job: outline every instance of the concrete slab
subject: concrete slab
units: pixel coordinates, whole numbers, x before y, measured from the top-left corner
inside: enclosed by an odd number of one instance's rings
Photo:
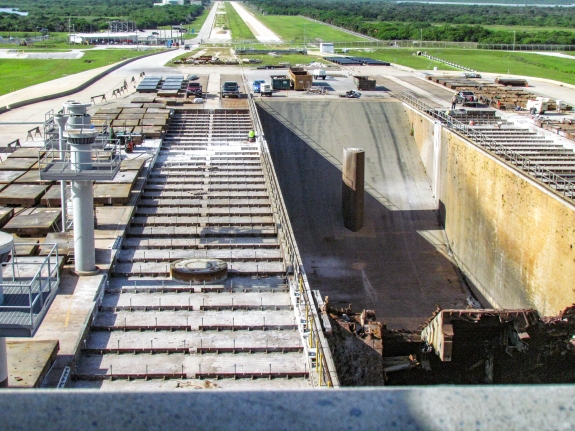
[[[31,158],[8,158],[0,164],[0,171],[26,171],[30,170],[33,166],[37,164],[37,159]]]
[[[12,208],[0,207],[0,227],[3,227],[7,222],[13,215],[14,213],[14,209]]]
[[[17,256],[29,256],[36,255],[38,251],[40,243],[40,238],[22,238],[15,234],[14,233],[15,251]],[[42,242],[44,239],[42,237]]]
[[[55,360],[59,349],[59,344],[57,340],[39,340],[19,341],[7,340],[8,371],[9,379],[8,384],[10,388],[18,388],[27,389],[39,387],[43,379],[48,372]]]
[[[113,180],[107,181],[98,180],[96,184],[126,184],[133,185],[136,180],[137,180],[139,172],[135,170],[130,170],[122,171],[122,170],[118,172]]]
[[[123,205],[127,204],[130,198],[130,193],[132,186],[131,184],[94,184],[94,204],[103,205]],[[1,202],[2,195],[0,191],[0,204]]]
[[[39,149],[35,148],[18,148],[18,149],[9,155],[8,158],[32,158],[38,160],[38,157],[41,157],[45,155],[45,151],[39,151]]]
[[[49,208],[36,208],[28,214],[20,214],[16,215],[4,226],[3,230],[10,233],[15,233],[21,236],[44,236],[55,229],[55,225],[61,220],[61,210]]]
[[[25,173],[13,181],[13,184],[32,184],[49,185],[53,185],[56,181],[47,180],[43,180],[40,178],[40,174],[39,170],[30,170]]]
[[[73,236],[73,232],[51,232],[47,234],[44,242],[47,244],[58,244],[58,252],[59,256],[67,257],[72,254],[74,249]],[[39,255],[42,256],[47,255],[53,246],[41,246],[39,251]]]
[[[0,184],[9,184],[21,176],[26,172],[24,171],[14,171],[0,170]]]
[[[121,161],[120,167],[120,171],[131,171],[129,170],[137,171],[139,172],[146,162],[146,159],[142,158],[126,158]]]
[[[45,185],[14,184],[13,184],[0,192],[0,205],[16,205],[28,207],[38,204],[41,198],[49,187]]]
[[[59,184],[51,186],[44,195],[40,198],[40,204],[49,207],[61,207],[61,189]]]

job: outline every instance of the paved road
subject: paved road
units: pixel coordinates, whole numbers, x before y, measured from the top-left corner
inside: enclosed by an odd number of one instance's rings
[[[234,8],[245,23],[250,29],[258,41],[262,42],[275,43],[280,43],[282,39],[278,36],[270,29],[258,20],[252,13],[245,9],[242,5],[234,1],[230,3]]]

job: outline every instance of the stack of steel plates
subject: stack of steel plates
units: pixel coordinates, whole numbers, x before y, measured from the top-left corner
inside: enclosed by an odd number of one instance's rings
[[[184,78],[182,74],[178,76],[168,76],[164,81],[161,86],[162,91],[163,90],[179,90],[183,87],[182,86]]]
[[[156,92],[158,88],[158,86],[161,80],[161,77],[155,76],[148,76],[150,77],[145,77],[140,83],[137,88],[136,91],[141,93],[148,92]]]

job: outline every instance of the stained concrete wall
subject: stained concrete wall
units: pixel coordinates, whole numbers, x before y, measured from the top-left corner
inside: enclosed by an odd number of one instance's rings
[[[407,113],[419,151],[445,223],[445,229],[452,251],[462,270],[494,306],[506,308],[534,307],[544,315],[553,315],[575,302],[575,206],[561,197],[442,126],[434,146],[434,131],[438,126],[429,118],[406,106]]]
[[[311,288],[319,290],[323,296],[328,296],[333,307],[340,308],[352,303],[354,310],[368,309],[375,310],[377,318],[385,322],[390,329],[417,329],[433,312],[438,304],[444,308],[466,308],[468,292],[455,267],[445,255],[442,242],[443,235],[432,193],[401,103],[394,100],[380,102],[340,100],[287,101],[267,99],[256,102],[279,182]],[[358,233],[345,229],[341,212],[341,168],[343,148],[352,146],[364,148],[366,157],[364,226]]]

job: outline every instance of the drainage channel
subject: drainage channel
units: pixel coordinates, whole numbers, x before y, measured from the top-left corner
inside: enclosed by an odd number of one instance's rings
[[[219,387],[255,387],[301,388],[311,386],[309,360],[300,329],[302,322],[293,303],[294,293],[290,291],[284,252],[281,245],[261,163],[258,144],[245,142],[253,124],[248,110],[177,110],[172,118],[156,163],[150,173],[119,253],[109,283],[90,332],[84,342],[74,373],[74,387],[100,387],[119,388],[136,384],[163,389],[185,385],[200,385],[199,379],[223,379],[218,382]],[[213,283],[173,280],[172,275],[174,261],[214,261],[227,263],[227,278]]]

